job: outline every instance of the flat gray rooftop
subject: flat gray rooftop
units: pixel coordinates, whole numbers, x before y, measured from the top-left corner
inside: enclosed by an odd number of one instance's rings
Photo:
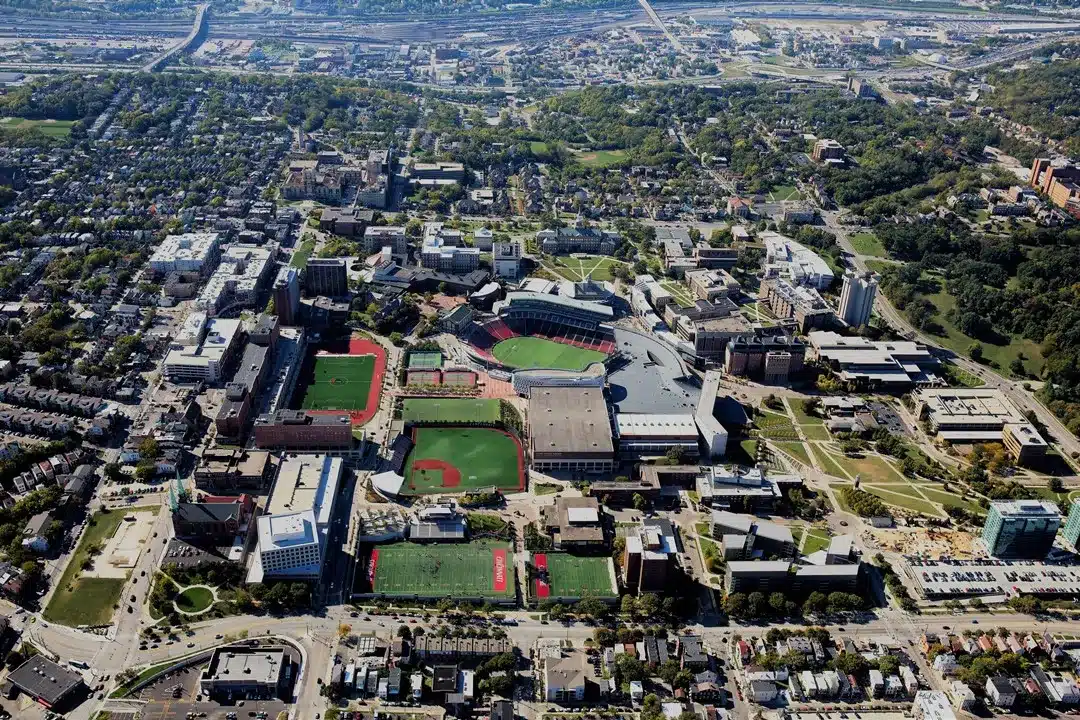
[[[701,389],[685,382],[677,382],[676,378],[682,378],[682,370],[676,351],[661,340],[616,327],[614,332],[617,349],[630,359],[630,363],[609,374],[610,394],[613,403],[620,413],[669,413],[692,414],[697,405]]]

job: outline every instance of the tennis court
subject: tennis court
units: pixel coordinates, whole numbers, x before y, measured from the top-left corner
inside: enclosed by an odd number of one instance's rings
[[[441,352],[435,351],[417,351],[409,354],[408,363],[407,367],[410,369],[436,369],[441,368],[443,359]]]
[[[618,596],[613,563],[610,557],[582,557],[561,553],[549,553],[534,555],[534,564],[539,574],[533,584],[533,592],[536,599],[562,599],[573,600],[589,597],[601,599],[613,598]]]
[[[313,362],[313,368],[310,381],[304,391],[301,408],[309,410],[354,410],[367,408],[376,362],[375,355],[315,355]]]
[[[441,385],[442,381],[440,371],[436,370],[426,370],[410,369],[406,371],[407,376],[406,385],[419,385],[436,386]]]
[[[561,343],[538,337],[521,336],[507,339],[496,344],[491,350],[492,355],[503,364],[512,368],[539,368],[575,371],[583,370],[594,362],[603,362],[607,356],[602,352]]]
[[[462,370],[452,371],[448,370],[443,372],[443,384],[448,386],[461,387],[475,387],[478,383],[478,377],[476,372]]]
[[[407,492],[413,494],[433,494],[495,487],[501,490],[517,492],[524,488],[524,463],[520,442],[506,431],[490,428],[464,427],[417,427],[413,433],[414,447],[407,460],[405,473]]]
[[[408,423],[496,423],[501,419],[499,399],[447,398],[410,398],[403,401],[402,419]]]
[[[512,552],[508,543],[494,541],[476,541],[466,544],[445,544],[421,545],[406,542],[382,546],[372,550],[366,573],[357,573],[362,592],[366,589],[372,593],[392,597],[443,598],[488,598],[498,600],[511,600],[516,597]]]

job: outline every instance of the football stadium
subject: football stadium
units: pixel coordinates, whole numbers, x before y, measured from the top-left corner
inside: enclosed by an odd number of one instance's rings
[[[590,557],[576,556],[565,553],[540,553],[533,556],[533,566],[535,574],[530,583],[530,599],[534,602],[550,601],[572,603],[587,597],[613,602],[619,597],[613,561],[610,557]]]
[[[466,340],[473,358],[486,366],[513,370],[536,369],[583,371],[592,364],[605,361],[616,348],[611,328],[606,325],[614,318],[613,309],[601,303],[541,293],[520,291],[508,293],[506,298],[494,304],[495,317],[473,325]]]
[[[422,545],[406,542],[374,547],[357,569],[354,598],[383,598],[397,600],[437,600],[443,598],[502,604],[516,603],[516,585],[512,549],[508,543],[491,541],[476,541],[466,544]]]

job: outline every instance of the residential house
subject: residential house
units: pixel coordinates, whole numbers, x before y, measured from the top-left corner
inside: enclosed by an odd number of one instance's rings
[[[987,698],[994,706],[1007,709],[1012,707],[1016,700],[1017,696],[1016,690],[1010,680],[1010,679],[1003,676],[994,676],[986,679],[985,690]]]

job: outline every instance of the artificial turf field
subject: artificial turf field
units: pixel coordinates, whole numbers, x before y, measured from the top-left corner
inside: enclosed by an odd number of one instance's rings
[[[415,351],[409,354],[408,363],[408,369],[439,369],[442,365],[442,353],[435,351],[430,352],[422,351]]]
[[[498,399],[448,398],[410,398],[403,401],[402,418],[405,422],[420,423],[494,423],[500,420],[500,405]]]
[[[308,410],[354,410],[367,408],[375,367],[375,357],[371,355],[339,356],[315,356],[313,362],[312,379],[305,389],[301,407]]]
[[[467,544],[442,544],[422,545],[407,542],[381,546],[373,550],[366,573],[357,573],[360,584],[367,583],[370,592],[388,596],[446,597],[508,599],[516,596],[512,552],[508,543],[491,541],[475,541]]]
[[[599,599],[617,597],[618,593],[614,578],[613,564],[609,557],[581,557],[563,553],[548,553],[534,555],[534,562],[538,570],[547,569],[547,584],[538,579],[534,582],[533,592],[537,600],[548,599],[593,597]]]
[[[413,433],[414,447],[407,460],[405,490],[406,494],[430,494],[492,487],[515,492],[524,488],[524,472],[522,452],[519,442],[505,431],[490,428],[468,427],[417,427]]]
[[[601,352],[572,346],[537,337],[522,336],[506,339],[495,344],[491,351],[492,355],[504,365],[514,368],[538,368],[577,371],[583,370],[590,364],[603,361],[607,355]]]

